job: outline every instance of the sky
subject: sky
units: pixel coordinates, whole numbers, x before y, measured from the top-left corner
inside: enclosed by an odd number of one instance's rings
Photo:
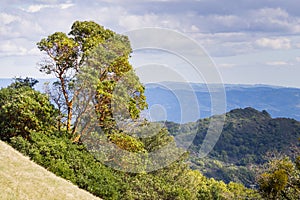
[[[36,48],[36,43],[45,37],[55,32],[59,31],[68,33],[73,22],[77,20],[91,20],[119,33],[125,33],[132,30],[152,27],[172,30],[182,34],[199,44],[211,59],[215,66],[223,83],[242,84],[265,84],[300,88],[300,5],[298,0],[183,0],[64,0],[1,0],[0,5],[0,78],[10,78],[18,76],[27,76],[39,78],[48,78],[38,71],[38,63],[45,56]],[[179,65],[183,63],[179,60],[175,62],[171,55],[166,55],[157,53],[151,54],[134,52],[132,56],[132,62],[134,66],[149,62],[153,59],[162,65]],[[192,78],[190,82],[196,82]]]

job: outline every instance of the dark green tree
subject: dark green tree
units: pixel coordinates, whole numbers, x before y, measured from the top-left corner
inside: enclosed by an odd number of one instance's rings
[[[145,95],[144,94],[144,87],[140,82],[128,60],[130,56],[131,50],[130,42],[126,36],[111,32],[111,37],[107,39],[96,47],[85,56],[85,65],[79,69],[76,86],[79,87],[84,88],[84,95],[79,95],[81,96],[75,100],[76,107],[86,108],[82,110],[89,110],[89,112],[80,112],[75,123],[79,128],[79,134],[84,134],[89,126],[98,126],[106,133],[110,133],[115,132],[116,129],[122,130],[124,123],[129,121],[132,122],[139,119],[141,110],[147,107]],[[90,125],[91,121],[93,121],[94,125]],[[91,112],[92,108],[95,111]],[[95,123],[95,118],[98,121]]]
[[[46,95],[34,90],[30,86],[32,82],[29,82],[29,87],[28,85],[26,79],[19,82],[17,81],[11,85],[6,88],[1,89],[0,92],[0,139],[4,140],[8,140],[12,137],[19,135],[28,139],[30,131],[44,131],[53,129],[55,125],[56,121],[56,115],[57,113],[54,107],[50,102]]]
[[[14,78],[14,83],[10,85],[10,87],[14,87],[17,88],[27,86],[31,88],[33,88],[39,81],[33,78],[29,78],[29,77],[24,78],[18,77],[19,78]]]

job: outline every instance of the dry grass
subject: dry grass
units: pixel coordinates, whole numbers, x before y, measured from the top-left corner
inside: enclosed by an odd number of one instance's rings
[[[71,183],[63,179],[56,176],[50,172],[38,165],[31,161],[20,153],[15,150],[4,142],[0,141],[0,199],[3,200],[50,200],[64,200],[68,199],[87,200],[100,199],[87,192],[78,188]]]

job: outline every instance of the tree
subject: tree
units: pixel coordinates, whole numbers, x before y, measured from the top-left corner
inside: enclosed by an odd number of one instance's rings
[[[40,50],[46,52],[49,58],[40,64],[40,71],[49,74],[54,74],[58,80],[59,85],[65,101],[65,105],[67,108],[67,131],[71,130],[72,113],[73,109],[73,104],[74,92],[72,87],[74,76],[79,67],[78,60],[79,54],[79,46],[77,42],[73,39],[68,37],[65,33],[57,32],[41,40],[37,45]]]
[[[116,35],[115,36],[102,45],[98,46],[96,50],[90,56],[87,63],[89,67],[96,69],[98,72],[99,81],[97,86],[96,101],[96,110],[99,120],[99,126],[106,130],[111,130],[115,128],[118,120],[119,122],[130,119],[138,119],[140,115],[140,111],[147,107],[146,100],[144,93],[144,86],[140,83],[139,79],[134,72],[132,67],[128,60],[131,52],[130,42],[126,36]]]
[[[0,90],[0,138],[3,140],[10,140],[10,138],[19,135],[25,138],[28,138],[31,131],[40,131],[51,130],[55,126],[56,120],[56,110],[51,104],[47,96],[33,89],[26,84],[28,79],[23,79],[25,80],[17,79],[20,81],[17,81],[8,87]],[[34,83],[36,81],[30,82],[27,83]],[[32,84],[28,84],[32,86]]]
[[[28,78],[30,77],[23,78],[25,79],[18,77],[20,78],[16,78],[14,79],[15,81],[10,87],[18,88],[21,87],[27,86],[31,88],[33,88],[39,81],[33,78]]]
[[[83,22],[77,21],[73,23],[69,36],[61,32],[57,32],[43,39],[37,44],[39,49],[47,54],[48,58],[43,62],[40,63],[41,67],[40,70],[48,74],[54,74],[58,79],[57,85],[63,95],[67,116],[66,125],[67,131],[71,131],[72,122],[75,121],[73,125],[73,133],[76,133],[76,128],[83,116],[83,112],[90,109],[80,109],[79,104],[83,103],[82,99],[77,99],[85,97],[79,93],[86,92],[86,87],[95,87],[95,91],[90,93],[95,96],[88,99],[88,102],[84,101],[86,105],[90,103],[95,106],[99,121],[99,125],[103,128],[107,130],[115,126],[115,120],[113,115],[113,101],[119,100],[114,105],[120,108],[129,110],[130,118],[135,119],[139,117],[140,110],[144,109],[147,105],[145,99],[144,92],[144,88],[135,74],[132,67],[128,61],[131,51],[130,43],[127,37],[116,33],[103,27],[92,21],[85,21]],[[93,69],[93,79],[99,79],[95,82],[91,83],[81,77],[90,76],[85,74]],[[74,101],[79,111],[74,110]],[[75,120],[72,120],[73,116],[77,116]],[[118,94],[114,95],[117,90]]]

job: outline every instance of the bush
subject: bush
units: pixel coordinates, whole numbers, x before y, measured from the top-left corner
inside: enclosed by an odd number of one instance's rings
[[[122,189],[125,185],[121,181],[120,175],[114,174],[116,173],[96,160],[85,148],[83,145],[73,144],[71,142],[67,137],[58,137],[59,134],[45,134],[42,132],[31,132],[29,140],[27,140],[19,136],[11,139],[11,144],[14,148],[27,155],[34,161],[55,174],[72,182],[81,188],[86,190],[97,196],[107,199],[119,199],[121,194]]]
[[[54,128],[55,124],[56,111],[46,95],[34,90],[28,86],[21,86],[17,84],[14,84],[6,88],[0,90],[0,139],[7,141],[12,137],[17,136],[21,136],[27,138],[31,130],[38,131],[50,130]]]

